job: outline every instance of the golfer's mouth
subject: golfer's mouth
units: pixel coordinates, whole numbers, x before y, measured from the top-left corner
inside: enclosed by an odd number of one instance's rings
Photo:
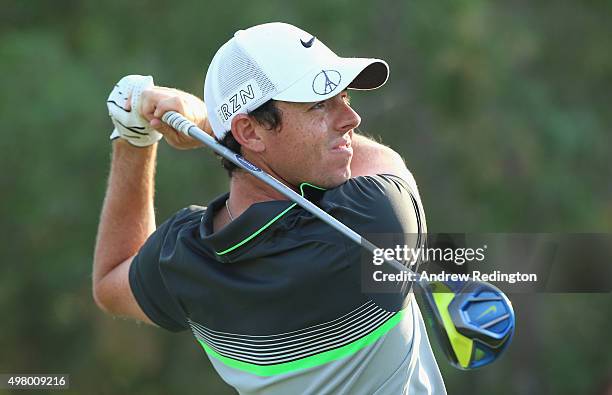
[[[351,155],[353,151],[351,145],[351,141],[349,140],[344,140],[344,139],[332,147],[332,152],[337,153],[351,153]]]

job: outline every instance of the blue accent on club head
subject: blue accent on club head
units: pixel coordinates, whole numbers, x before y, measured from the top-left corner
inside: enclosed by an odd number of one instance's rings
[[[469,282],[455,298],[449,307],[449,312],[458,331],[468,337],[477,339],[490,347],[498,348],[514,329],[515,316],[510,302],[502,291],[490,284],[481,282]]]
[[[484,301],[482,302],[474,301],[469,305],[467,306],[465,311],[467,319],[473,324],[480,327],[493,321],[507,314],[508,310],[501,300],[497,301]]]
[[[508,330],[508,328],[511,324],[510,320],[503,320],[505,321],[501,321],[494,325],[489,328],[488,329],[493,332],[499,333],[503,333]]]

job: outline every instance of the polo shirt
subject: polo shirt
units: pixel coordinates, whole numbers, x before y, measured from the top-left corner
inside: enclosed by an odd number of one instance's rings
[[[293,202],[283,200],[254,203],[242,214],[217,232],[213,232],[213,218],[217,210],[223,209],[229,193],[215,199],[206,207],[190,206],[179,211],[160,226],[149,238],[132,261],[129,274],[131,289],[142,310],[157,325],[170,331],[190,330],[209,358],[221,378],[242,394],[445,394],[445,388],[428,340],[420,312],[411,292],[378,293],[364,292],[362,285],[362,248]],[[353,177],[336,188],[327,190],[308,184],[300,185],[302,195],[359,234],[424,234],[426,230],[424,214],[415,186],[392,174]]]

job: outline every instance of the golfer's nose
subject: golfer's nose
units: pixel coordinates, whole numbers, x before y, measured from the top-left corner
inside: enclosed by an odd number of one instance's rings
[[[345,133],[352,129],[357,128],[361,122],[361,118],[357,112],[342,98],[342,102],[338,104],[338,109],[337,130],[343,133]]]

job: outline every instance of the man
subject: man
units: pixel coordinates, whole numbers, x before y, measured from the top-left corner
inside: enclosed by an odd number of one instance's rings
[[[153,208],[153,180],[157,141],[163,136],[175,148],[192,148],[200,144],[162,124],[160,118],[168,110],[180,112],[252,163],[299,192],[358,233],[414,233],[425,232],[421,209],[413,207],[411,197],[420,202],[414,179],[396,152],[355,133],[361,118],[349,105],[347,89],[374,89],[387,82],[387,63],[377,59],[339,58],[314,36],[288,24],[270,23],[240,31],[217,51],[206,74],[205,104],[189,94],[166,88],[154,87],[151,77],[132,76],[122,79],[109,98],[109,109],[115,125],[111,171],[100,223],[94,261],[94,296],[98,305],[108,313],[130,317],[173,331],[191,330],[222,378],[242,394],[445,394],[444,385],[430,347],[421,316],[413,296],[398,293],[386,295],[361,292],[360,247],[272,189],[231,164],[224,163],[230,174],[230,191],[207,205],[184,208],[156,229]]]

